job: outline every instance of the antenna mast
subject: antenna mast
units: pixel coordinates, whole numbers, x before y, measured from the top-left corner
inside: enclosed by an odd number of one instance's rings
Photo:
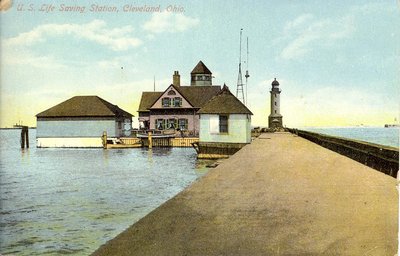
[[[242,33],[243,29],[241,29],[240,32],[240,43],[239,66],[239,70],[237,84],[237,91],[236,96],[244,105],[245,103],[245,101],[243,87],[242,77],[241,66],[241,51]]]
[[[248,42],[248,36],[247,38],[247,53],[246,68],[246,72],[245,76],[246,82],[245,86],[246,98],[245,96],[246,100],[246,103],[248,103],[248,98],[247,94],[248,86],[247,88],[248,84],[248,78],[250,77],[248,69],[249,63],[249,57]]]

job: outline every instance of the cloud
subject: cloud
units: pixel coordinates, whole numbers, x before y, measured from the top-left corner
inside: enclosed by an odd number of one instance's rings
[[[28,52],[23,53],[19,51],[15,51],[12,55],[10,51],[3,53],[2,61],[4,61],[4,64],[11,66],[16,65],[46,69],[55,69],[64,68],[67,66],[63,64],[58,62],[54,57],[50,56],[38,56]]]
[[[152,18],[143,25],[143,29],[152,33],[157,33],[170,32],[168,33],[182,32],[198,25],[199,23],[199,19],[186,16],[182,14],[175,14],[168,12],[163,12],[161,13],[153,13]]]
[[[47,37],[54,36],[52,37],[61,36],[74,36],[81,39],[85,39],[107,47],[114,51],[124,51],[138,46],[142,44],[141,40],[131,35],[133,31],[133,27],[128,25],[120,28],[109,28],[104,20],[94,20],[85,24],[47,24],[41,25],[28,32],[22,33],[15,37],[4,39],[3,42],[5,46],[10,46],[14,47],[19,46],[28,46],[46,41]]]
[[[354,29],[355,31],[353,17],[350,15],[344,17],[328,19],[317,20],[310,14],[304,14],[291,21],[287,22],[284,28],[284,37],[290,41],[281,52],[280,57],[287,60],[297,59],[302,57],[311,52],[314,47],[323,47],[328,45],[332,45],[335,41],[343,39],[351,36]]]
[[[287,31],[292,31],[300,27],[305,23],[313,19],[315,17],[311,14],[302,14],[292,21],[287,22],[285,25],[284,30]]]

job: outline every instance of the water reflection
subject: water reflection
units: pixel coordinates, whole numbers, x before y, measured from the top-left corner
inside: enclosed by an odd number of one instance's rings
[[[109,163],[109,150],[104,150],[104,149],[102,150],[103,154],[103,162],[107,167]]]
[[[0,166],[0,190],[1,208],[0,229],[1,239],[0,254],[31,255],[57,255],[61,253],[68,253],[72,255],[88,255],[102,244],[111,239],[159,205],[178,193],[207,171],[205,166],[197,164],[195,150],[186,148],[154,148],[150,150],[143,148],[113,150],[93,149],[66,149],[36,148],[34,141],[29,149],[20,150],[18,132],[12,131],[0,131],[0,137],[3,142],[0,146],[2,160]],[[35,131],[30,133],[30,139],[35,137]]]
[[[30,149],[28,148],[25,148],[21,149],[21,161],[25,163],[29,163],[30,155]]]
[[[147,155],[147,161],[151,166],[153,163],[153,152],[152,148],[148,148]]]

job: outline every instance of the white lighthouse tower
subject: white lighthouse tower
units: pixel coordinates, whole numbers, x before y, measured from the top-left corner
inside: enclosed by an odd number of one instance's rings
[[[269,128],[278,129],[283,127],[282,119],[282,115],[280,113],[280,94],[281,92],[279,88],[279,83],[275,78],[273,82],[272,83],[272,87],[270,92],[271,96],[271,112],[268,118],[268,120]]]

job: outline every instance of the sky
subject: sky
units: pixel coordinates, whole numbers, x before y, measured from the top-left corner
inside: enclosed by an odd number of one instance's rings
[[[137,111],[142,91],[153,91],[154,79],[157,91],[164,91],[172,82],[173,71],[177,70],[181,75],[181,84],[190,85],[190,72],[201,59],[213,73],[213,85],[226,85],[236,94],[239,59],[240,32],[242,28],[242,72],[248,68],[250,74],[247,87],[247,106],[253,113],[252,126],[267,126],[270,112],[270,95],[271,83],[275,77],[279,81],[281,90],[281,110],[284,125],[288,127],[335,127],[364,125],[381,126],[399,121],[400,61],[400,0],[376,1],[321,1],[317,0],[214,1],[210,0],[188,1],[127,1],[83,1],[1,0],[0,25],[1,33],[0,82],[0,127],[9,127],[18,122],[31,126],[36,126],[35,115],[76,95],[97,95],[135,115],[134,126],[138,126]],[[124,11],[129,7],[159,7],[160,12],[132,12]],[[247,37],[249,44],[249,57],[247,62],[246,51]]]

